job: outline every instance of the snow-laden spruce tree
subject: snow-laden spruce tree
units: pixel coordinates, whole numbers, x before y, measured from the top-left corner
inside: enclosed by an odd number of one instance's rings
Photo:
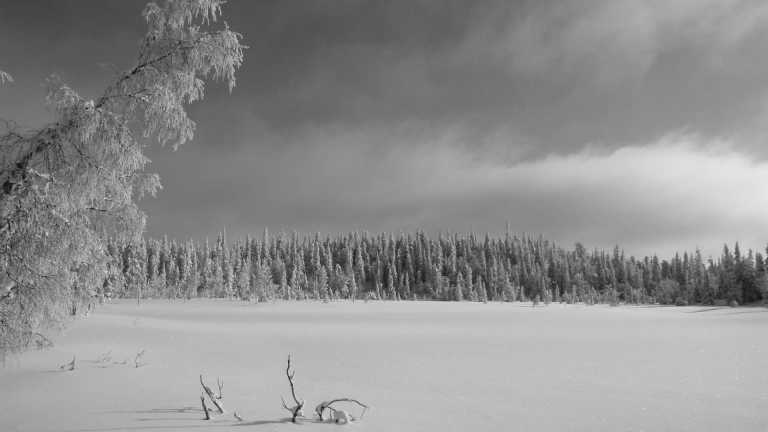
[[[184,106],[202,99],[206,80],[223,81],[231,91],[235,84],[235,73],[243,61],[241,35],[230,30],[226,24],[217,25],[223,0],[167,0],[161,4],[149,3],[142,12],[148,26],[133,67],[118,75],[97,100],[87,100],[56,77],[49,79],[46,101],[55,113],[55,122],[32,131],[19,131],[8,121],[0,139],[0,281],[0,351],[18,350],[28,345],[42,329],[61,323],[66,314],[76,313],[78,307],[103,286],[107,262],[106,237],[136,240],[142,233],[146,218],[133,201],[160,188],[158,176],[142,172],[147,162],[143,149],[152,142],[177,147],[193,137],[195,124],[187,115]],[[10,82],[10,76],[2,73],[0,80]]]

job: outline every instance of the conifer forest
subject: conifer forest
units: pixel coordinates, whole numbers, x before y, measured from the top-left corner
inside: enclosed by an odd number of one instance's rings
[[[578,242],[573,249],[566,249],[540,237],[507,235],[500,238],[449,233],[432,237],[421,231],[400,235],[357,232],[331,236],[279,233],[271,236],[266,228],[263,235],[228,241],[222,233],[212,243],[149,238],[138,242],[109,242],[109,274],[98,291],[100,296],[133,297],[185,298],[202,297],[235,298],[249,301],[365,299],[505,302],[524,301],[573,303],[711,305],[718,301],[736,304],[760,302],[768,293],[768,271],[763,253],[750,250],[742,252],[738,244],[724,247],[720,257],[704,259],[699,251],[678,253],[669,258],[626,256],[618,246],[611,251],[589,250]]]

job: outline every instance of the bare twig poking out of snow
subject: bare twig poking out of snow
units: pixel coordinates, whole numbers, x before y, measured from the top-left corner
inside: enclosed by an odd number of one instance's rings
[[[59,366],[59,369],[66,371],[71,371],[75,369],[76,367],[76,359],[74,355],[73,358],[70,362],[63,364]]]
[[[140,349],[135,356],[134,361],[135,368],[138,368],[147,364],[148,363],[142,362],[143,357],[145,353],[145,349]]]
[[[200,399],[201,401],[202,408],[204,412],[205,416],[204,420],[210,420],[210,416],[209,411],[206,405],[205,400],[205,396],[201,393]]]
[[[340,398],[322,402],[315,408],[315,411],[321,421],[324,421],[324,414],[325,410],[329,410],[329,419],[337,423],[346,424],[350,422],[362,419],[369,407],[369,406],[355,399],[347,398]],[[347,402],[356,404],[363,408],[363,410],[359,418],[356,418],[344,410],[334,408],[332,405],[336,403],[340,403],[342,402]]]
[[[243,420],[244,419],[240,416],[238,414],[235,410],[233,413],[233,415],[238,421],[242,422]]]
[[[222,398],[221,393],[223,386],[223,381],[217,379],[217,384],[219,384],[219,395],[216,394],[204,383],[202,375],[200,375],[200,383],[203,389],[207,395],[211,402],[216,408],[221,415],[225,412],[221,400]]]
[[[284,400],[281,395],[282,407],[290,412],[292,416],[291,421],[295,424],[297,417],[304,417],[303,408],[305,403],[304,399],[300,400],[296,397],[294,381],[295,371],[291,369],[291,358],[289,354],[287,362],[286,374],[289,381],[290,388],[293,399],[296,405],[289,408]]]

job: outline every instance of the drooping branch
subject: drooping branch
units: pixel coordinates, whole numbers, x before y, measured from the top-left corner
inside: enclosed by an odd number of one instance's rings
[[[295,372],[296,371],[291,369],[291,357],[289,354],[288,357],[286,371],[286,375],[288,379],[292,395],[295,405],[291,407],[287,406],[285,401],[281,395],[282,407],[290,412],[292,416],[291,421],[295,424],[298,417],[304,417],[303,410],[305,402],[303,399],[301,400],[298,399],[295,392],[295,386],[294,382]]]
[[[117,239],[137,239],[143,231],[146,217],[134,202],[145,194],[153,195],[160,186],[158,177],[142,173],[149,161],[143,150],[147,138],[176,147],[193,137],[196,123],[187,115],[186,106],[203,98],[206,84],[213,81],[224,82],[231,91],[235,84],[235,73],[242,63],[245,46],[240,43],[242,36],[223,25],[212,25],[221,14],[222,0],[165,0],[149,3],[143,14],[148,26],[136,60],[131,67],[114,79],[95,100],[87,100],[55,76],[49,80],[46,101],[56,116],[55,121],[30,131],[18,131],[13,123],[0,119],[0,267],[19,282],[13,289],[0,292],[0,310],[5,318],[0,335],[0,350],[21,350],[29,345],[28,334],[48,325],[60,323],[75,303],[90,301],[84,293],[102,288],[105,273],[111,259],[104,251],[107,236]],[[12,81],[11,76],[0,70],[0,85]],[[72,289],[77,282],[85,289]]]
[[[363,408],[363,410],[359,418],[362,419],[366,412],[369,408],[369,406],[355,399],[349,398],[340,398],[322,402],[315,408],[315,411],[321,421],[324,420],[324,411],[327,409],[333,412],[337,410],[331,406],[335,403],[345,402],[354,403],[358,405]]]

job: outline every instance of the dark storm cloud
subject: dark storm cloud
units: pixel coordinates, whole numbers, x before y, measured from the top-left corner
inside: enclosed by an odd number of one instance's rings
[[[427,229],[500,231],[508,220],[516,231],[542,232],[563,243],[579,240],[606,248],[617,242],[636,252],[699,246],[714,252],[722,241],[741,240],[756,247],[766,240],[768,205],[753,195],[757,184],[765,184],[768,105],[768,58],[763,55],[768,34],[768,5],[760,1],[720,0],[639,1],[609,0],[572,2],[346,1],[329,2],[233,1],[224,6],[230,27],[243,33],[249,48],[234,94],[212,85],[204,101],[189,110],[198,123],[197,139],[176,153],[152,148],[149,153],[166,186],[158,199],[142,202],[150,214],[149,233],[202,237],[225,227],[235,233],[260,231],[262,227],[321,231]],[[110,75],[99,63],[128,67],[143,28],[139,14],[144,2],[75,1],[71,2],[16,2],[0,6],[0,67],[15,75],[16,84],[0,89],[0,116],[35,125],[46,117],[39,105],[40,84],[48,73],[57,72],[86,95],[97,95]]]
[[[314,9],[277,13],[275,31],[266,32],[249,54],[259,59],[248,67],[265,68],[267,77],[251,81],[262,86],[249,93],[255,96],[248,104],[254,114],[276,128],[293,128],[298,123],[342,123],[354,127],[362,123],[387,123],[418,120],[444,125],[461,122],[471,137],[506,124],[537,143],[538,154],[576,151],[587,142],[623,142],[646,138],[683,127],[714,134],[729,133],[732,125],[750,117],[762,101],[768,62],[761,60],[765,37],[765,7],[759,2],[662,2],[595,1],[562,3],[540,2],[525,4],[505,2],[419,3],[395,2],[381,8],[360,6],[362,2],[342,2],[322,13]]]

